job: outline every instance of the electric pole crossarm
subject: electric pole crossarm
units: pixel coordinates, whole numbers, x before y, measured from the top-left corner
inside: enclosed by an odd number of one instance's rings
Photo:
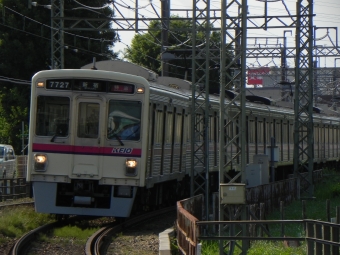
[[[65,27],[65,30],[70,30],[74,29],[79,31],[80,30],[96,30],[101,31],[106,30],[108,29],[102,29],[103,27],[107,25],[110,21],[109,19],[98,19],[92,18],[94,19],[70,18],[63,18],[64,22],[69,21],[74,21],[74,23],[68,26],[66,25],[68,24],[64,23]],[[102,24],[98,25],[96,25],[100,22]],[[89,26],[88,27],[88,28],[85,27]]]

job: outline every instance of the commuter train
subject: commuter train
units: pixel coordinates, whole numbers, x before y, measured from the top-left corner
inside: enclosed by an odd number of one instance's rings
[[[60,215],[85,215],[127,217],[136,212],[170,204],[174,205],[175,201],[189,196],[190,187],[191,113],[191,82],[169,77],[159,77],[156,73],[136,65],[122,61],[102,61],[76,69],[49,70],[39,72],[32,77],[27,180],[32,183],[36,212]],[[271,136],[275,136],[280,153],[279,167],[293,166],[293,134],[294,113],[292,109],[247,102],[247,162],[252,163],[253,155],[266,153]],[[315,162],[339,159],[339,118],[316,114],[314,118]],[[211,188],[217,190],[218,182],[219,96],[210,95],[211,113],[209,119],[209,173],[215,177],[211,179]],[[236,132],[236,128],[230,128],[229,133]]]

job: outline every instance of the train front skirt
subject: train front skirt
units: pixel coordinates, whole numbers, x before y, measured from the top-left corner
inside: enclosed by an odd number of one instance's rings
[[[136,195],[137,187],[131,187],[132,191],[132,197],[118,197],[114,195],[115,189],[112,187],[108,201],[107,206],[97,206],[96,199],[90,196],[69,196],[70,198],[64,200],[73,200],[70,202],[64,201],[65,203],[58,198],[58,183],[46,182],[33,182],[33,191],[35,201],[39,201],[39,203],[35,203],[35,210],[40,213],[46,213],[68,215],[91,215],[113,217],[129,217],[131,212],[134,201]]]

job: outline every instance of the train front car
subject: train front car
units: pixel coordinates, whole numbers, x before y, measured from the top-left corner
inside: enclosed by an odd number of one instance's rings
[[[141,135],[147,133],[148,113],[149,83],[143,78],[120,73],[95,70],[54,70],[38,72],[32,79],[31,110],[30,117],[28,171],[28,180],[32,184],[36,210],[37,212],[61,215],[84,215],[129,217],[138,187],[145,185],[145,161],[147,135]]]

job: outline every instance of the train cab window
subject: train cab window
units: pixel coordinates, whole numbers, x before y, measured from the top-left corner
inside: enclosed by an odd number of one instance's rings
[[[70,100],[68,97],[50,96],[38,96],[37,101],[36,124],[36,135],[45,136],[52,136],[57,135],[63,137],[68,136],[69,114],[70,110]]]
[[[107,128],[107,139],[116,139],[118,138],[124,140],[140,140],[141,110],[142,106],[141,102],[137,101],[124,101],[110,100],[109,105],[109,109],[107,119],[108,123]]]

